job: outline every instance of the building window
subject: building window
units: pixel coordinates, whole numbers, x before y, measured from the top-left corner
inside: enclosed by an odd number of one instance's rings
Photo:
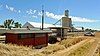
[[[18,38],[20,39],[25,38],[34,38],[34,35],[32,34],[18,34]]]
[[[39,34],[35,34],[35,37],[46,37],[46,34],[38,33]]]

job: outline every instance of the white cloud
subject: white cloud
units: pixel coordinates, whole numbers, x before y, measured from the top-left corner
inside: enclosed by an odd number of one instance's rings
[[[11,11],[14,12],[15,12],[17,11],[13,8],[15,7],[10,7],[7,5],[6,4],[6,8]]]
[[[31,10],[27,10],[26,13],[29,14],[35,14],[36,12],[36,10],[35,10],[29,9]]]
[[[21,13],[20,9],[19,11],[18,9],[18,13]]]
[[[33,13],[36,13],[36,10],[34,10]]]
[[[42,16],[42,11],[37,13],[39,14],[37,15]]]
[[[72,16],[68,16],[73,19],[72,20],[72,21],[77,22],[98,22],[100,20],[93,20],[85,18]]]
[[[31,17],[36,18],[38,17],[34,15]]]
[[[72,16],[68,16],[72,19],[73,22],[98,22],[100,20],[93,20],[85,18]],[[60,19],[65,15],[55,15],[54,13],[46,12],[46,16],[50,18],[56,19]]]
[[[14,8],[15,7],[11,7],[7,5],[6,4],[6,9],[7,9],[12,12],[22,13],[21,12],[21,11]]]
[[[56,15],[52,13],[48,12],[46,12],[46,16],[54,19],[61,19],[63,15]]]
[[[27,14],[33,14],[32,9],[28,10],[30,11],[26,11]]]
[[[6,8],[9,9],[8,5],[6,5]]]
[[[14,8],[13,7],[9,7],[10,10],[13,11],[14,11]]]

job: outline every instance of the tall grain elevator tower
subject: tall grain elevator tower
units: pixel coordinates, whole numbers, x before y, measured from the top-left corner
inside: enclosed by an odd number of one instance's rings
[[[70,17],[69,19],[69,10],[65,10],[65,15],[66,16],[62,17],[62,27],[67,27],[71,28],[72,26],[72,21]]]

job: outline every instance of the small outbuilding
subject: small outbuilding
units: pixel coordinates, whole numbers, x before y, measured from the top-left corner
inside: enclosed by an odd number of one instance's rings
[[[29,28],[31,29],[23,28],[18,28],[20,29],[17,28],[15,29],[0,29],[0,32],[5,33],[6,33],[6,38],[5,42],[8,43],[10,43],[19,45],[30,46],[30,45],[33,46],[47,46],[48,44],[48,34],[52,32],[50,29],[46,29],[42,30],[38,28],[39,29],[35,28]]]

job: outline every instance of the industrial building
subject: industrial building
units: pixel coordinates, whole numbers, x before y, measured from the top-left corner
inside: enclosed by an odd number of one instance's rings
[[[69,19],[69,11],[67,10],[65,10],[65,14],[60,20],[62,21],[62,25],[50,24],[44,24],[44,28],[55,27],[67,27],[71,28],[72,26],[72,21],[70,17]],[[27,28],[27,26],[30,28],[41,28],[42,27],[41,23],[35,22],[31,22],[29,21],[25,23],[22,27],[23,28]]]
[[[68,30],[71,29],[72,25],[72,21],[70,17],[69,19],[69,11],[67,10],[65,10],[65,14],[59,21],[58,19],[58,23],[60,21],[62,21],[61,25],[51,24],[44,24],[44,28],[48,28],[52,30],[52,29],[56,29],[57,36],[62,36],[66,35]],[[30,28],[41,28],[41,23],[33,22],[27,22],[21,27],[25,28],[29,27]]]

